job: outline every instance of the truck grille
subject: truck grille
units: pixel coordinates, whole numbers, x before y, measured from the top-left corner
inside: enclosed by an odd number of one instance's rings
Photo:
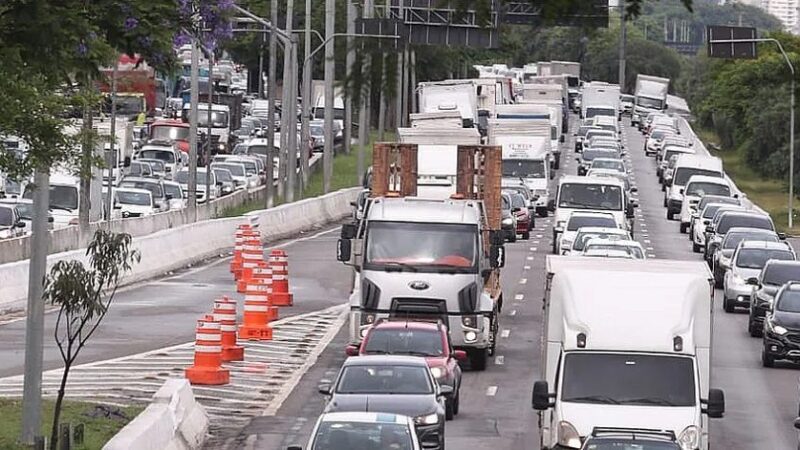
[[[418,298],[396,298],[392,298],[391,313],[391,317],[425,320],[441,320],[447,324],[447,305],[445,300],[438,299]]]

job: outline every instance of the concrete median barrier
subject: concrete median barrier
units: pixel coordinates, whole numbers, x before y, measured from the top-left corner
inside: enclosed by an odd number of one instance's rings
[[[122,280],[123,285],[158,277],[165,273],[227,251],[233,247],[235,231],[240,224],[256,222],[262,234],[262,241],[267,242],[288,237],[309,229],[342,219],[351,212],[350,202],[356,199],[360,188],[349,188],[318,197],[311,198],[265,210],[255,211],[239,217],[205,220],[178,226],[142,236],[134,236],[133,246],[141,252],[141,260]],[[0,312],[24,309],[28,286],[28,260],[0,264]],[[76,259],[85,261],[85,248],[66,252],[51,254],[48,258],[48,268],[60,260]]]
[[[141,413],[110,440],[102,449],[107,450],[152,449],[187,450],[201,448],[205,440],[209,425],[209,419],[204,409],[195,399],[189,382],[184,379],[171,379],[166,381],[153,397],[153,402]]]

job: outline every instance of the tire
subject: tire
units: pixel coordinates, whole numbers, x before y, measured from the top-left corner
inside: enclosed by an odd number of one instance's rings
[[[753,337],[761,337],[763,333],[762,332],[762,331],[752,319],[753,318],[749,318],[748,323],[748,331],[750,336]]]
[[[544,210],[539,211],[538,215],[541,217],[548,217],[548,212],[546,209]]]
[[[693,242],[692,243],[692,249],[694,253],[700,253],[701,251],[701,247],[697,244]]]
[[[770,368],[774,367],[775,359],[775,358],[771,356],[766,353],[766,350],[762,349],[761,360],[762,358],[762,363],[763,367]]]
[[[530,233],[531,232],[527,231],[522,234],[522,239],[524,240],[528,240],[530,237]]]
[[[664,192],[666,191],[666,187],[663,183],[661,186],[661,191]]]
[[[459,415],[460,403],[460,382],[457,389],[455,393],[455,396],[453,404],[453,411],[455,415]]]
[[[724,287],[724,273],[718,276],[718,272],[715,267],[712,272],[713,273],[714,281],[714,287],[718,289],[720,289]]]
[[[557,254],[557,238],[554,234],[553,238],[552,247],[552,254]]]
[[[680,226],[680,233],[682,234],[687,233],[688,225],[688,224],[681,223]]]
[[[454,403],[454,398],[445,402],[445,419],[448,421],[453,420],[455,416]]]
[[[670,221],[674,220],[674,213],[667,211],[666,216],[667,220],[671,220]]]
[[[666,209],[667,205],[667,201],[666,196],[663,200],[663,207],[665,207]]]
[[[487,364],[489,355],[488,354],[488,349],[477,349],[469,352],[469,356],[471,369],[475,371],[485,371]]]
[[[516,242],[517,238],[516,233],[516,231],[509,236],[509,242],[512,243]]]
[[[732,313],[736,310],[735,309],[734,305],[727,298],[723,298],[723,307],[726,313]]]

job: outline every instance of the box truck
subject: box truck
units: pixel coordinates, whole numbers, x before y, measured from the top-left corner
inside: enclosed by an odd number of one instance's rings
[[[631,120],[633,124],[638,124],[646,118],[649,113],[665,111],[667,108],[667,98],[670,79],[653,76],[638,74],[636,80],[636,85],[634,93],[634,108]]]

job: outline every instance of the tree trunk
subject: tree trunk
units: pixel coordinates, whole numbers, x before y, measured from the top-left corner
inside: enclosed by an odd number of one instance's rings
[[[66,363],[64,368],[60,385],[53,412],[53,418],[50,443],[49,450],[58,450],[58,432],[62,402],[65,394],[65,388],[68,377],[68,375],[71,365],[70,363]]]

